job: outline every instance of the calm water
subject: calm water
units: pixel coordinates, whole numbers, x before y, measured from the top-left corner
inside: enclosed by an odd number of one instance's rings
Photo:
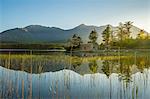
[[[150,53],[146,52],[118,53],[119,52],[111,53],[68,53],[60,52],[62,53],[55,52],[53,53],[40,54],[28,53],[15,54],[9,53],[0,55],[1,60],[0,61],[0,98],[31,98],[35,99],[39,98],[44,99],[50,98],[55,99],[64,99],[68,98],[75,99],[83,98],[88,99],[149,99],[150,97],[150,64]]]

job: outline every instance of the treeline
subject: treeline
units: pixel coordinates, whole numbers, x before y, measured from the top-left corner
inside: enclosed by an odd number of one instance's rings
[[[137,33],[136,38],[134,38],[130,35],[132,34],[131,29],[133,25],[131,24],[134,22],[129,21],[127,22],[118,24],[120,25],[118,27],[117,25],[117,30],[115,30],[115,31],[111,29],[110,25],[107,26],[105,30],[104,30],[102,34],[103,40],[103,41],[100,45],[100,49],[113,49],[117,48],[128,49],[135,49],[146,48],[144,49],[150,48],[150,35],[147,33],[143,31],[145,30],[140,30],[138,34]]]
[[[54,43],[50,44],[11,44],[5,43],[1,43],[0,48],[3,49],[64,49],[64,44],[58,44]]]
[[[111,26],[112,25],[107,25],[107,26],[102,33],[102,41],[100,42],[99,49],[101,50],[118,49],[118,48],[123,49],[150,49],[150,34],[146,33],[144,30],[140,30],[138,34],[134,36],[136,37],[134,38],[130,35],[132,34],[131,30],[133,22],[129,21],[124,23],[119,23],[119,25],[118,25],[116,30],[113,30]],[[74,34],[72,38],[70,38],[68,45],[70,49],[77,49],[81,47],[79,46],[81,46],[83,42],[82,43],[82,38],[78,35]],[[98,34],[95,29],[89,34],[89,42],[94,44],[94,45],[98,44],[97,42]]]

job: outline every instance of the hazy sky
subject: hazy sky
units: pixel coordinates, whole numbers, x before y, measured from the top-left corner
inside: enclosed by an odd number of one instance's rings
[[[13,28],[18,27],[24,27],[28,25],[35,25],[37,24],[51,27],[52,26],[59,27],[65,29],[69,29],[83,23],[87,25],[94,25],[99,26],[109,24],[111,24],[115,26],[120,22],[129,21],[129,20],[134,22],[134,26],[135,25],[149,32],[150,32],[150,0],[0,0],[0,31],[2,31]]]

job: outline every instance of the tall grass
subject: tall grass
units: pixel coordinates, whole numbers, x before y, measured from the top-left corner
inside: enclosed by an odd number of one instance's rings
[[[45,67],[49,66],[53,67],[62,66],[66,66],[63,68],[67,68],[68,65],[70,70],[71,68],[71,66],[75,63],[88,63],[96,60],[96,62],[100,60],[102,60],[108,62],[108,66],[105,68],[110,74],[114,72],[113,71],[115,64],[114,64],[110,62],[115,61],[117,60],[120,67],[115,68],[123,75],[126,75],[130,72],[131,66],[127,63],[134,59],[134,63],[142,72],[145,67],[149,68],[150,66],[150,64],[149,55],[144,56],[146,54],[136,53],[129,54],[123,53],[125,54],[118,53],[118,57],[117,55],[113,55],[95,56],[89,56],[83,57],[70,55],[60,54],[54,55],[56,54],[50,55],[35,55],[31,50],[30,54],[11,54],[10,52],[7,54],[0,54],[0,65],[6,68],[10,69],[12,68],[17,70],[26,71],[31,74],[36,73],[40,74],[46,71],[45,68]],[[13,82],[9,79],[9,71],[7,75],[4,75],[8,78],[7,81],[7,85],[9,85],[6,92],[3,92],[3,89],[2,92],[0,94],[0,98],[7,97],[12,98],[15,92],[16,97],[19,98],[23,99],[25,98],[32,99],[32,90],[33,92],[32,86],[33,82],[32,81],[32,75],[28,75],[28,81],[29,85],[27,86],[25,86],[25,83],[24,78],[18,79],[21,77],[17,77],[17,80],[21,80],[21,97],[19,94],[17,84],[16,85],[16,89],[12,89]],[[65,75],[64,82],[66,89],[64,93],[64,95],[67,97],[65,98],[70,98],[69,94],[69,83],[70,79],[71,79],[69,75]],[[51,90],[52,98],[56,96],[58,98],[59,93],[58,92],[58,83],[53,85],[55,85],[56,86],[52,86],[52,92]],[[25,97],[25,87],[27,87],[28,91],[27,90],[28,97]],[[40,89],[42,85],[40,83],[40,75],[39,77],[39,85],[38,87],[40,93]],[[112,81],[110,79],[110,86],[111,88],[111,83]],[[110,89],[110,98],[112,93]],[[0,83],[1,84],[3,84],[1,80]],[[41,97],[39,92],[39,98]],[[124,79],[128,79],[130,78],[126,78]],[[129,77],[130,75],[130,74],[128,75]],[[54,92],[55,90],[55,94]]]

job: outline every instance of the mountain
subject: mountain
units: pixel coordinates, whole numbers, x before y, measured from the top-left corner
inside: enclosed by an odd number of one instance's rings
[[[97,42],[100,42],[102,38],[101,34],[104,29],[105,29],[107,25],[103,26],[89,26],[82,24],[72,29],[66,30],[55,27],[47,27],[39,25],[32,25],[22,28],[16,28],[4,31],[0,33],[0,37],[1,43],[16,43],[31,44],[48,43],[58,43],[67,42],[68,39],[72,37],[73,34],[77,34],[81,36],[84,42],[86,42],[88,41],[88,37],[91,31],[95,29],[98,33],[99,37]],[[139,33],[140,29],[134,26],[131,28],[132,36],[134,37]],[[116,30],[116,27],[112,26],[111,26],[113,30]]]

